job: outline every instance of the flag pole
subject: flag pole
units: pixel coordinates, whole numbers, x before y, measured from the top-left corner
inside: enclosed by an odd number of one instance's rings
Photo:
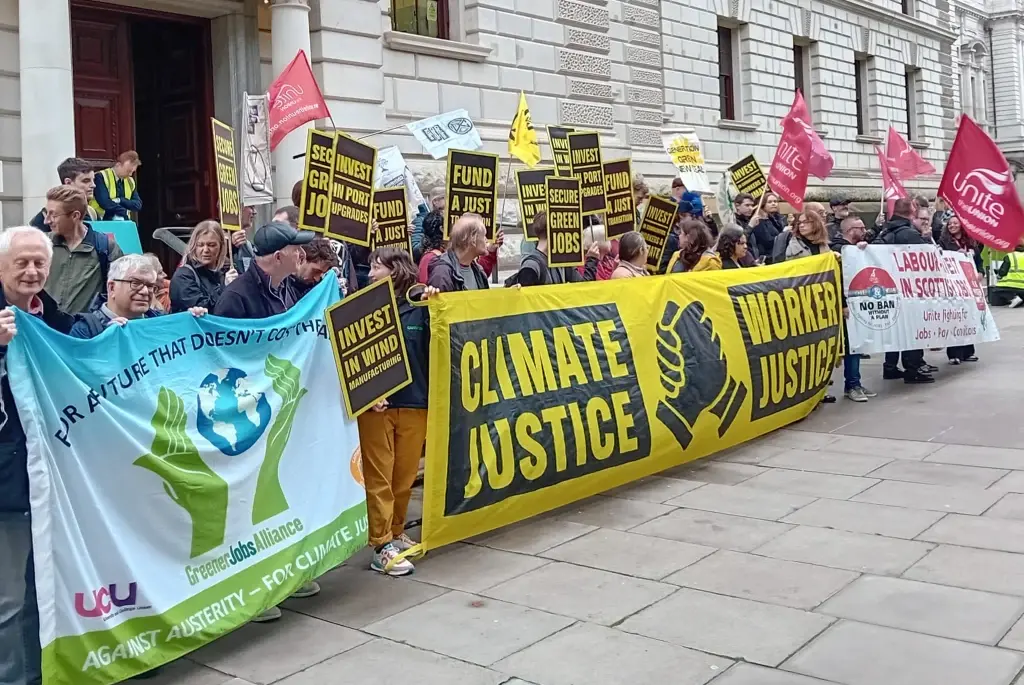
[[[760,210],[764,202],[766,196],[770,191],[766,180],[760,197],[758,203],[752,216],[757,216],[757,214]]]

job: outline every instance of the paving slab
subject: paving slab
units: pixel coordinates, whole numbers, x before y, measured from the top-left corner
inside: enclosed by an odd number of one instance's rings
[[[384,639],[379,638],[280,681],[277,685],[351,685],[378,682],[382,674],[392,672],[406,674],[419,685],[497,685],[506,683],[507,678],[504,674],[438,654]]]
[[[834,619],[821,615],[785,607],[688,589],[680,589],[676,594],[629,618],[619,626],[623,630],[706,652],[769,666],[776,666],[827,627]]]
[[[851,499],[855,501],[883,504],[951,513],[980,514],[989,508],[1001,497],[1001,493],[977,488],[953,487],[896,481],[884,481]]]
[[[592,624],[579,623],[493,665],[495,669],[546,685],[621,685],[625,683],[671,683],[675,685],[703,685],[732,665],[731,661],[668,643]]]
[[[943,637],[993,645],[999,641],[1024,611],[1024,599],[1000,594],[989,593],[903,579],[874,576],[863,576],[819,607],[816,611],[828,615]]]
[[[722,462],[710,460],[697,460],[680,466],[672,468],[662,472],[663,476],[707,483],[730,485],[740,483],[760,474],[768,472],[769,470],[755,465],[738,463]]]
[[[715,685],[835,685],[830,681],[826,681],[797,674],[744,663],[737,663],[724,674],[714,681]]]
[[[673,507],[642,501],[602,496],[597,496],[564,507],[555,514],[556,518],[586,525],[623,530],[627,530],[633,527],[664,515],[674,510]]]
[[[667,515],[633,528],[631,532],[685,542],[740,551],[749,551],[755,548],[791,529],[789,525],[744,517],[687,509],[678,509]]]
[[[842,500],[836,500],[821,498],[784,518],[783,522],[900,538],[912,539],[943,517],[943,513],[923,510]]]
[[[879,482],[875,479],[850,476],[799,471],[776,468],[748,480],[745,485],[750,487],[813,497],[826,497],[834,499],[847,499],[865,490]]]
[[[919,540],[1019,553],[1024,553],[1024,521],[1020,521],[953,514],[945,517],[919,536]]]
[[[836,441],[836,436],[830,434],[792,429],[780,429],[760,439],[760,444],[782,447],[792,449],[821,449]]]
[[[754,488],[748,488],[741,485],[731,486],[709,484],[697,490],[692,491],[668,501],[668,505],[768,520],[776,520],[814,501],[815,498],[785,493],[775,493]]]
[[[988,488],[994,491],[1020,493],[1024,493],[1024,471],[1012,471]]]
[[[760,463],[764,467],[778,467],[795,470],[855,476],[864,476],[893,460],[887,457],[828,451],[827,448],[819,450],[787,450]]]
[[[752,464],[757,464],[764,460],[782,452],[788,448],[768,445],[758,440],[712,455],[710,458],[717,461]]]
[[[557,614],[604,625],[611,625],[669,595],[675,590],[673,586],[620,574],[558,562],[553,562],[530,573],[487,590],[485,594],[490,597]]]
[[[984,513],[984,517],[1018,520],[1024,521],[1024,494],[1011,493],[1007,493],[992,507]]]
[[[904,577],[928,582],[1019,596],[1024,596],[1024,555],[1004,552],[945,545],[940,545],[904,573]]]
[[[1013,627],[1003,638],[999,643],[999,646],[1007,649],[1011,649],[1019,651],[1024,651],[1024,619],[1020,619]]]
[[[451,592],[371,625],[365,629],[368,633],[482,666],[488,666],[572,624],[574,620],[522,606],[461,592]]]
[[[705,591],[802,609],[812,609],[857,578],[858,574],[853,572],[723,550],[666,578],[667,582]]]
[[[694,563],[716,551],[715,548],[610,529],[598,529],[591,533],[544,552],[543,557],[580,565],[653,580],[658,580]]]
[[[1024,470],[1024,450],[1001,447],[986,447],[969,445],[949,444],[925,458],[925,461],[1002,469]]]
[[[469,592],[477,592],[523,574],[547,563],[546,560],[532,556],[512,553],[464,543],[457,543],[432,552],[416,563],[416,580],[441,587]]]
[[[704,483],[699,481],[655,476],[651,476],[609,491],[603,494],[614,497],[658,503],[662,503],[689,491],[702,487]]]
[[[837,435],[834,440],[828,444],[828,450],[832,452],[845,452],[872,455],[893,459],[921,460],[943,447],[943,443],[878,438],[850,435]]]
[[[899,575],[924,556],[933,546],[927,543],[821,528],[803,526],[794,529],[758,548],[755,553],[765,556],[881,575]]]
[[[596,526],[580,524],[552,517],[538,517],[475,537],[469,540],[474,544],[515,553],[535,555],[592,531],[597,530]]]
[[[949,685],[1008,685],[1024,664],[1024,655],[995,648],[850,621],[840,621],[782,665],[784,669],[848,685]]]
[[[156,674],[144,680],[149,685],[239,685],[235,677],[192,661],[188,658],[181,658],[163,666]]]
[[[871,477],[885,479],[957,487],[968,487],[985,488],[991,485],[1009,473],[1007,470],[920,461],[896,460],[870,473]]]
[[[289,611],[282,611],[282,618],[271,623],[250,623],[193,652],[189,658],[198,663],[258,685],[271,683],[367,642],[371,636],[347,628]]]
[[[287,600],[281,607],[295,612],[347,627],[358,629],[445,593],[447,589],[419,582],[411,578],[397,578],[386,576],[363,567],[340,567],[319,578],[321,593],[314,598]]]

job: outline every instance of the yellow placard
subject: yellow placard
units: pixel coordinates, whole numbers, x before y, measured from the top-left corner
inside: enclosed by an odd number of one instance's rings
[[[220,223],[223,229],[230,231],[241,230],[241,209],[239,196],[238,177],[233,134],[233,128],[214,118],[211,118],[214,152],[217,176]]]

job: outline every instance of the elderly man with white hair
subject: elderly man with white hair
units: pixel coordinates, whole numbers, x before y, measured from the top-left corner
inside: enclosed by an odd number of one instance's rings
[[[96,311],[80,315],[70,331],[72,337],[87,339],[99,336],[110,324],[123,325],[133,320],[158,316],[163,313],[153,308],[153,297],[159,284],[159,276],[152,261],[143,255],[131,254],[119,258],[110,265],[107,280],[107,301]],[[187,310],[197,317],[204,316],[208,311],[202,307],[192,307]]]
[[[43,291],[51,267],[53,248],[47,235],[33,227],[13,227],[0,232],[0,683],[20,685],[41,683],[39,626],[33,565],[26,440],[10,385],[6,359],[7,346],[17,334],[13,307],[41,319],[48,326],[63,333],[70,331],[75,318],[59,310],[57,302]]]

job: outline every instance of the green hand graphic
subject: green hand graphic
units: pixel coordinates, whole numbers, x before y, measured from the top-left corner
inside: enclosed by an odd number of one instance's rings
[[[284,451],[289,440],[293,423],[299,402],[308,391],[300,386],[301,378],[301,370],[288,361],[268,355],[265,364],[265,373],[270,378],[275,392],[283,398],[283,403],[269,431],[264,459],[259,472],[252,510],[252,523],[257,524],[287,510],[289,505],[280,484],[279,467]]]
[[[228,484],[203,461],[197,449],[186,433],[187,417],[183,401],[171,390],[161,387],[156,411],[151,422],[155,432],[150,452],[137,459],[134,464],[152,472],[164,479],[164,488],[170,498],[187,512],[192,522],[191,559],[199,556],[224,543],[228,502]]]

